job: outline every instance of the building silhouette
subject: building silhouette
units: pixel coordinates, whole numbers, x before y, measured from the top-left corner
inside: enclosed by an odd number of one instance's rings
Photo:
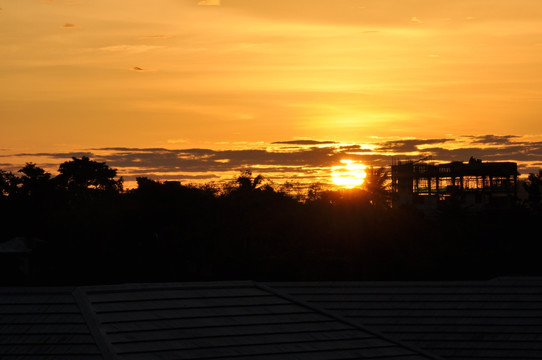
[[[508,208],[516,204],[518,189],[518,177],[517,164],[512,162],[485,162],[471,157],[467,163],[456,161],[438,164],[427,162],[425,158],[417,161],[394,161],[392,165],[392,182],[393,206],[411,205],[425,210],[436,209],[441,206],[453,204],[470,209]]]

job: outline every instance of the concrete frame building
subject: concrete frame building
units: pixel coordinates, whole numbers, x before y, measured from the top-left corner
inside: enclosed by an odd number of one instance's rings
[[[490,208],[503,208],[511,207],[517,200],[518,175],[517,164],[512,162],[485,162],[472,158],[467,163],[456,161],[442,164],[430,163],[424,160],[412,161],[394,161],[392,165],[392,182],[393,206],[412,205],[425,209],[438,208],[440,205],[454,203],[473,209]]]

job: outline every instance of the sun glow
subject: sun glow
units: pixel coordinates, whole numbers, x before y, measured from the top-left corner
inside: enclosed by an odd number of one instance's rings
[[[345,165],[333,166],[331,169],[331,177],[334,184],[341,187],[346,188],[353,188],[359,186],[363,183],[366,176],[365,170],[366,166],[359,162],[351,160],[341,160],[341,163]]]

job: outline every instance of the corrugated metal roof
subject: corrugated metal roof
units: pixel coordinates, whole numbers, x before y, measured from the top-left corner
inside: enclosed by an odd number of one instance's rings
[[[5,359],[239,359],[487,359],[542,359],[542,278],[504,278],[494,281],[456,282],[346,282],[272,283],[236,282],[155,284],[144,284],[67,288],[0,288],[0,358]]]
[[[542,279],[506,278],[495,281],[459,282],[333,282],[301,283],[270,283],[269,286],[321,308],[405,342],[447,359],[542,359]]]
[[[83,288],[99,323],[115,354],[128,359],[234,359],[238,358],[265,359],[337,359],[370,358],[419,359],[429,358],[385,338],[366,331],[356,326],[295,302],[271,292],[252,282],[229,282],[225,283],[192,283],[188,284],[128,285],[109,287]]]
[[[263,285],[252,282],[219,282],[215,283],[133,284],[114,286],[83,287],[72,289],[4,289],[0,294],[1,313],[0,326],[6,337],[1,340],[0,357],[12,359],[42,358],[130,359],[321,359],[438,359],[436,357],[330,313],[310,305]]]
[[[98,360],[103,358],[72,294],[72,288],[0,288],[0,359],[57,359],[61,358],[72,359]]]

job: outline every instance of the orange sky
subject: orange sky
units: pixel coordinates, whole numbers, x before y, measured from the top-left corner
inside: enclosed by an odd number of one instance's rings
[[[492,134],[499,136],[514,135],[526,141],[542,140],[542,2],[538,0],[203,0],[129,0],[5,0],[0,3],[0,116],[2,128],[0,135],[0,164],[10,164],[12,154],[66,153],[107,147],[239,149],[267,146],[273,142],[300,139],[360,144],[397,139],[456,139],[461,136]]]

